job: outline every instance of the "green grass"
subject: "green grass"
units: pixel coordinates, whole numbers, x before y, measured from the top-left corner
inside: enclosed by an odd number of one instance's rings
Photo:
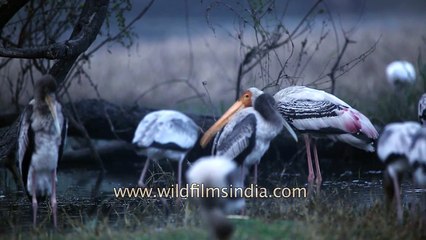
[[[393,209],[388,210],[379,199],[370,206],[363,206],[358,202],[352,202],[348,199],[341,198],[332,193],[323,193],[318,196],[305,199],[273,199],[267,200],[253,199],[248,201],[246,211],[249,219],[231,219],[236,228],[232,239],[372,239],[426,239],[426,216],[422,216],[418,213],[412,213],[405,208],[404,223],[398,224]],[[138,205],[128,207],[125,213],[116,214],[113,209],[106,215],[98,212],[97,216],[78,219],[65,218],[63,214],[61,218],[66,222],[56,231],[52,230],[50,220],[43,221],[38,229],[34,230],[29,229],[6,234],[4,239],[100,239],[209,239],[208,229],[199,218],[197,210],[192,210],[190,215],[186,214],[184,204],[171,205],[168,211],[164,211],[162,207],[151,205],[146,208],[143,207],[149,203],[140,201]],[[189,221],[184,220],[188,216]]]

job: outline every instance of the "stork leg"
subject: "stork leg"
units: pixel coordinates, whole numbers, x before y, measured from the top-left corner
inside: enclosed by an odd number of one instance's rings
[[[179,159],[178,166],[178,170],[177,185],[176,190],[177,188],[178,193],[176,193],[176,206],[178,207],[182,205],[181,196],[180,197],[181,192],[180,190],[182,186],[181,187],[182,181],[182,166],[186,156],[184,155]]]
[[[308,182],[309,184],[313,184],[315,176],[314,173],[313,169],[313,165],[311,156],[310,145],[310,139],[309,135],[305,134],[304,137],[306,147],[307,159],[309,175],[308,176]]]
[[[57,228],[57,207],[56,190],[56,168],[52,173],[52,190],[51,199],[52,213],[53,217],[54,227]]]
[[[242,186],[245,186],[244,181],[245,181],[246,171],[248,171],[244,165],[243,163],[240,167],[241,178],[241,182]],[[243,216],[245,215],[245,206],[241,208],[239,214]]]
[[[36,185],[37,187],[36,180],[36,175],[35,171],[32,171],[32,190],[31,192],[32,196],[32,200],[33,218],[33,227],[36,228],[37,210],[38,206],[36,194]]]
[[[394,174],[391,175],[391,176],[393,183],[394,186],[395,200],[397,211],[397,218],[400,223],[402,223],[403,217],[403,213],[402,209],[400,191],[399,182],[396,175]]]
[[[179,160],[178,167],[178,191],[181,187],[182,177],[182,165],[185,158],[185,156],[184,156]]]
[[[255,186],[257,185],[258,171],[258,163],[255,163],[254,166],[254,180],[253,182]]]
[[[244,164],[243,166],[242,164],[240,168],[241,168],[240,172],[241,174],[240,178],[241,176],[241,182],[243,186],[244,186],[246,171]]]
[[[318,186],[321,185],[322,181],[322,179],[320,167],[317,151],[316,143],[315,142],[313,143],[314,149],[314,156],[316,168],[316,183]]]
[[[151,158],[147,158],[145,164],[141,173],[141,174],[140,178],[138,182],[138,186],[143,187],[145,187],[144,179],[149,165],[150,159]]]

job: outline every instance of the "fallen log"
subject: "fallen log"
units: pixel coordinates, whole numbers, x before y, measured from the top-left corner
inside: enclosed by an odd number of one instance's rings
[[[127,142],[131,142],[137,126],[141,119],[147,114],[156,110],[148,108],[136,106],[130,107],[124,107],[102,100],[89,99],[74,103],[74,108],[78,119],[86,129],[90,137],[94,139],[117,140],[123,140]],[[5,115],[0,115],[0,144],[0,161],[10,155],[15,151],[17,139],[19,115],[9,113]],[[193,114],[186,114],[191,118],[199,125],[202,130],[205,130],[213,124],[214,118],[210,116],[201,116]],[[74,126],[70,124],[68,130],[68,136],[81,137],[81,132]],[[64,109],[65,115],[73,114],[72,104],[65,104]]]
[[[112,103],[101,100],[84,100],[74,104],[75,110],[81,123],[84,125],[91,139],[116,140],[120,140],[128,144],[131,142],[135,130],[140,120],[147,114],[155,110],[153,109],[136,106],[132,107],[118,106]],[[368,153],[355,149],[347,144],[339,143],[335,144],[331,140],[323,139],[319,145],[318,150],[323,158],[321,164],[323,169],[348,169],[348,164],[356,166],[353,168],[374,169],[381,168],[380,161],[373,161],[376,158],[374,153]],[[301,172],[306,171],[304,157],[303,142],[296,143],[291,138],[287,132],[282,132],[271,144],[269,151],[265,154],[264,158],[268,159],[269,163],[274,162],[282,164],[287,164],[293,168],[298,165]],[[10,158],[16,151],[16,144],[18,128],[18,122],[16,119],[12,124],[5,128],[0,129],[0,160],[5,166],[6,158],[10,162],[15,158]],[[200,127],[204,131],[213,124],[214,118],[210,116],[201,116],[193,114],[188,114]],[[197,145],[188,155],[188,161],[195,161],[198,157],[210,154],[211,145],[204,149]],[[73,161],[78,158],[82,158],[87,159],[89,151],[83,147],[79,151],[74,153],[68,152],[64,159]],[[68,135],[74,137],[81,138],[81,132],[74,126],[70,125],[68,131]],[[71,114],[74,112],[70,104],[65,104],[64,107],[66,114]],[[119,151],[118,147],[124,147],[120,150],[130,150],[126,144],[115,144],[114,150]],[[303,159],[297,160],[293,159],[297,151],[303,155],[296,157]],[[108,150],[104,148],[98,149],[102,152]],[[330,159],[340,159],[336,161],[330,161]],[[261,164],[266,167],[271,164]],[[293,161],[298,164],[292,164]],[[14,117],[17,119],[18,115]],[[10,115],[9,118],[13,119]]]

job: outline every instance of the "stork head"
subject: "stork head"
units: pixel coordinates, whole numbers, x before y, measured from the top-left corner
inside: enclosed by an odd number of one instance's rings
[[[48,74],[49,75],[45,75],[38,80],[37,81],[35,85],[35,90],[34,94],[36,99],[39,100],[43,99],[48,95],[54,95],[56,91],[57,87],[56,81],[55,80],[53,76]]]
[[[61,131],[58,118],[57,119],[57,114],[55,104],[56,98],[55,94],[57,87],[56,81],[52,75],[47,74],[42,77],[36,82],[35,87],[34,97],[36,101],[36,105],[38,103],[44,102],[48,107],[54,121],[55,128],[60,132]]]
[[[255,101],[257,97],[263,93],[262,91],[256,88],[250,88],[245,91],[237,101],[222,115],[222,117],[218,120],[205,132],[200,141],[200,145],[204,148],[207,145],[217,132],[219,132],[230,120],[237,112],[245,108],[253,106]]]

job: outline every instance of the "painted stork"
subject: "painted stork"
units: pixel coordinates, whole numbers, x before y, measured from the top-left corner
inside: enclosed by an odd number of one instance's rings
[[[228,239],[231,237],[233,230],[233,226],[226,217],[227,214],[230,214],[240,210],[245,206],[245,199],[241,196],[233,196],[231,192],[233,188],[242,188],[243,186],[242,177],[240,176],[241,172],[237,166],[237,164],[229,158],[224,156],[209,156],[198,159],[190,168],[186,174],[188,185],[196,187],[197,191],[192,191],[188,194],[193,200],[201,206],[201,215],[206,223],[208,224],[216,239]],[[228,195],[214,196],[200,196],[201,192],[207,193],[206,188],[220,188],[220,195],[225,193]]]
[[[413,143],[413,138],[422,126],[416,122],[405,122],[403,123],[393,123],[386,125],[378,141],[377,153],[379,157],[386,165],[384,177],[384,186],[387,199],[391,201],[395,199],[398,220],[401,222],[403,216],[400,195],[400,184],[403,173],[410,170],[410,165],[407,159],[410,147]],[[413,146],[415,148],[423,146],[426,140],[423,139]],[[421,154],[413,154],[413,161],[423,161],[418,158]],[[415,153],[421,153],[425,149],[419,150]]]
[[[412,143],[409,150],[408,157],[409,162],[412,167],[413,177],[415,182],[419,185],[425,187],[426,185],[426,129],[423,124],[423,127],[417,131],[415,135],[413,136]]]
[[[424,126],[426,126],[426,93],[424,93],[419,100],[418,105],[418,115],[420,123]]]
[[[414,66],[409,62],[407,61],[394,61],[389,64],[386,68],[386,74],[387,80],[391,85],[395,87],[402,86],[410,85],[414,83],[416,78],[416,74]]]
[[[160,110],[148,114],[142,119],[137,128],[132,142],[139,149],[138,154],[147,156],[147,158],[137,185],[144,187],[145,186],[144,179],[151,159],[157,161],[165,158],[178,161],[178,186],[180,187],[181,184],[182,164],[187,154],[194,146],[198,140],[199,132],[199,128],[194,121],[184,114],[173,110]]]
[[[311,136],[321,137],[322,136],[345,142],[357,148],[372,152],[374,151],[373,141],[378,138],[378,133],[368,118],[345,102],[333,95],[323,91],[301,86],[293,86],[282,89],[273,96],[277,102],[277,109],[285,120],[296,130],[304,134],[307,155],[308,169],[309,170],[308,181],[311,185],[315,181],[319,186],[322,181],[321,171],[318,158],[316,145],[313,141],[313,151],[315,160],[316,172],[316,181],[315,177],[311,155]]]
[[[254,164],[254,183],[257,184],[257,167],[263,155],[269,147],[271,140],[277,136],[284,126],[295,136],[295,133],[275,109],[275,101],[272,96],[256,88],[251,88],[244,92],[238,101],[230,107],[216,123],[208,130],[204,134],[200,142],[203,148],[217,132],[212,149],[213,155],[223,155],[235,160],[244,171]]]
[[[58,162],[62,156],[67,129],[67,121],[63,114],[61,105],[57,100],[55,94],[57,86],[54,78],[50,75],[45,75],[35,83],[34,98],[25,109],[21,117],[18,136],[18,155],[19,166],[24,186],[28,194],[32,200],[33,216],[33,225],[36,226],[38,202],[45,197],[50,196],[54,226],[57,227],[57,205],[56,194],[57,168]]]

